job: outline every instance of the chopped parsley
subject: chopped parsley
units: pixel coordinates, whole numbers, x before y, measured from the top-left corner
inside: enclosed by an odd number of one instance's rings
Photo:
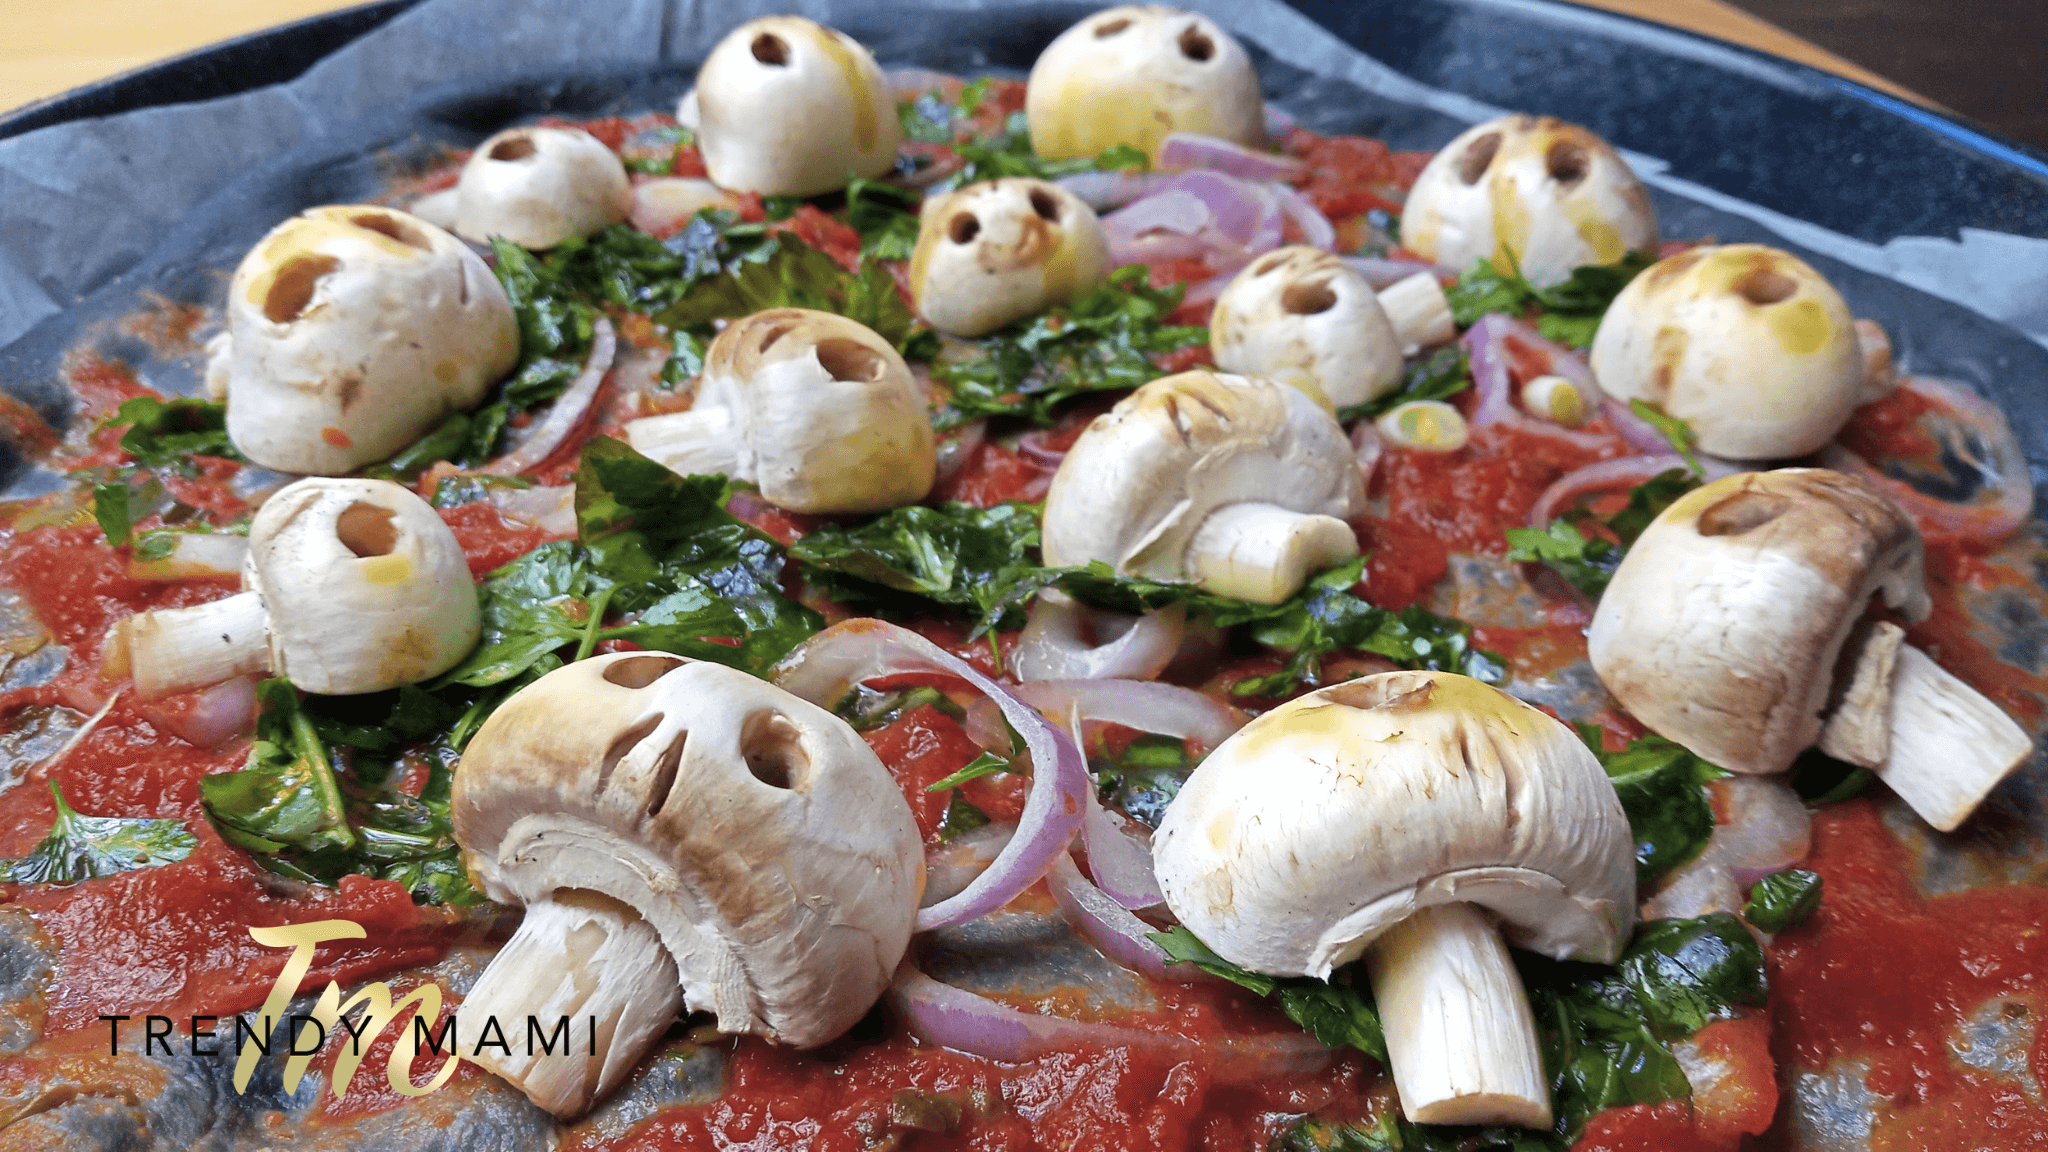
[[[1655,262],[1655,255],[1647,252],[1629,252],[1616,264],[1582,266],[1562,283],[1546,288],[1534,286],[1522,275],[1511,252],[1507,254],[1505,270],[1484,257],[1474,263],[1446,293],[1458,326],[1469,327],[1485,314],[1497,312],[1519,317],[1534,308],[1539,314],[1535,325],[1544,337],[1579,349],[1590,345],[1601,319],[1614,298],[1635,276]]]
[[[134,818],[81,815],[68,804],[58,783],[53,779],[48,782],[56,808],[51,830],[27,855],[19,859],[0,861],[0,882],[19,883],[70,884],[185,860],[197,845],[197,839],[180,820],[163,818]]]

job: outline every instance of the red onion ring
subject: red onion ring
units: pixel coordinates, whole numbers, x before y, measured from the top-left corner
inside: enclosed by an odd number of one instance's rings
[[[1503,344],[1510,332],[1548,344],[1544,339],[1505,315],[1494,313],[1482,317],[1463,337],[1469,354],[1477,402],[1468,424],[1475,434],[1488,427],[1499,425],[1527,434],[1557,440],[1587,452],[1604,452],[1619,447],[1617,435],[1575,431],[1525,413],[1514,404],[1512,384]],[[1568,380],[1573,367],[1583,372],[1585,365],[1561,363]],[[1591,387],[1590,373],[1586,374],[1587,387]]]
[[[1674,454],[1630,456],[1601,461],[1565,474],[1543,491],[1528,515],[1527,525],[1532,528],[1547,528],[1561,508],[1568,507],[1583,494],[1637,486],[1671,469],[1690,470],[1684,459]]]
[[[971,459],[986,437],[986,421],[976,420],[961,426],[956,436],[940,444],[937,453],[936,481],[943,482],[953,477]]]
[[[1283,231],[1283,200],[1279,185],[1243,180],[1215,171],[1197,170],[1178,174],[1149,195],[1101,218],[1112,259],[1116,265],[1201,257],[1217,270],[1233,270],[1280,245]]]
[[[1171,182],[1178,174],[1156,171],[1136,172],[1125,170],[1109,171],[1087,171],[1058,178],[1055,182],[1073,193],[1098,212],[1105,212],[1121,207],[1161,189]]]
[[[879,620],[863,618],[841,622],[812,637],[775,667],[774,681],[786,690],[827,708],[835,705],[860,682],[884,675],[918,673],[958,676],[990,698],[1025,742],[1034,770],[1016,835],[987,870],[956,895],[918,912],[916,931],[927,931],[976,919],[1002,907],[1039,880],[1081,829],[1094,790],[1080,750],[1066,735],[1009,690],[916,632]]]
[[[1738,912],[1750,881],[1740,880],[1738,870],[1756,877],[1778,871],[1806,858],[1811,848],[1811,813],[1790,786],[1779,776],[1747,776],[1716,780],[1709,785],[1722,802],[1715,807],[1728,814],[1728,822],[1717,825],[1702,853],[1670,874],[1644,904],[1645,917],[1693,918],[1719,911]]]
[[[136,710],[153,725],[167,731],[195,747],[211,749],[254,729],[257,712],[256,680],[248,676],[236,676],[191,694],[186,700],[186,707],[175,710],[165,707],[166,700],[147,701],[136,705]]]
[[[1223,138],[1185,131],[1172,131],[1163,138],[1157,156],[1157,167],[1168,170],[1207,169],[1254,180],[1287,180],[1300,174],[1305,166],[1299,159],[1279,154],[1255,151]]]
[[[1356,256],[1344,256],[1344,262],[1362,275],[1375,292],[1421,272],[1428,272],[1442,280],[1456,280],[1456,271],[1429,262]]]
[[[1137,1049],[1209,1064],[1218,1083],[1247,1084],[1318,1071],[1334,1060],[1334,1053],[1305,1032],[1228,1036],[1204,1042],[1173,1034],[1022,1012],[982,996],[932,979],[907,960],[899,969],[889,995],[916,1035],[926,1042],[1004,1062],[1020,1062],[1083,1045]]]
[[[1015,450],[1019,456],[1035,465],[1055,471],[1068,453],[1066,449],[1053,449],[1046,446],[1045,441],[1057,433],[1051,429],[1037,429],[1019,436]]]
[[[1095,611],[1050,588],[1037,598],[1011,660],[1018,677],[1024,681],[1114,678],[1150,680],[1158,676],[1171,661],[1184,635],[1185,605],[1175,604],[1134,617]],[[1084,637],[1085,624],[1093,620],[1097,635],[1110,634],[1112,638],[1091,646]]]
[[[1155,978],[1177,982],[1192,982],[1206,976],[1192,964],[1176,963],[1146,935],[1156,930],[1086,879],[1068,856],[1056,859],[1047,877],[1048,887],[1068,922],[1110,959],[1127,968]]]
[[[590,412],[604,377],[611,366],[616,352],[615,333],[610,320],[601,317],[594,323],[591,348],[582,369],[556,401],[543,421],[517,448],[482,468],[483,473],[495,475],[514,475],[539,465],[550,457],[582,423]]]
[[[934,849],[926,858],[926,886],[921,906],[934,905],[957,894],[998,858],[1002,849],[1015,835],[1016,825],[1005,822],[973,829]]]
[[[1938,500],[1885,473],[1843,445],[1831,442],[1817,457],[1822,466],[1867,478],[1918,522],[1923,532],[1990,541],[2002,540],[2018,530],[2031,517],[2033,494],[2029,464],[2003,412],[1981,396],[1939,381],[1912,376],[1900,378],[1898,387],[1932,401],[1957,423],[1975,430],[1990,450],[1991,460],[1972,462],[1997,480],[1996,497],[1989,503],[1959,504]]]
[[[1118,679],[1031,680],[1015,686],[1014,693],[1049,717],[1067,717],[1077,712],[1080,719],[1119,724],[1150,733],[1197,741],[1204,749],[1213,749],[1247,721],[1242,713],[1199,692],[1172,684]]]
[[[1334,226],[1327,216],[1293,187],[1281,184],[1274,186],[1283,218],[1292,222],[1300,233],[1302,243],[1326,251],[1333,251],[1336,244],[1336,234]]]

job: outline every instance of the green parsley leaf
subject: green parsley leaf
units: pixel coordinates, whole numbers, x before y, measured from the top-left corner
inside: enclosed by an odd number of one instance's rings
[[[290,847],[313,852],[328,848],[350,849],[357,840],[348,822],[327,746],[318,734],[310,716],[300,707],[297,689],[286,679],[265,680],[258,686],[259,714],[257,732],[244,770],[204,776],[200,782],[202,801],[225,839],[259,854],[274,855]]]
[[[900,347],[922,330],[912,310],[897,289],[894,277],[872,254],[864,256],[858,273],[788,232],[773,235],[716,274],[695,283],[687,294],[653,315],[657,323],[702,334],[710,332],[713,321],[777,307],[799,307],[837,313],[856,320]]]
[[[1505,254],[1504,269],[1484,257],[1460,275],[1458,283],[1447,291],[1455,322],[1467,328],[1485,314],[1497,312],[1519,317],[1532,308],[1538,311],[1537,326],[1542,336],[1581,349],[1590,345],[1601,318],[1616,296],[1636,275],[1656,261],[1653,253],[1629,252],[1617,264],[1580,266],[1563,283],[1539,289],[1522,276],[1511,251]]]
[[[1705,475],[1695,453],[1697,435],[1684,420],[1666,414],[1660,406],[1644,399],[1633,399],[1629,405],[1631,411],[1657,429],[1670,443],[1675,451],[1683,457],[1696,475]]]
[[[23,858],[0,862],[0,881],[22,884],[70,884],[185,860],[197,845],[197,839],[180,820],[163,818],[132,818],[81,815],[68,805],[56,780],[48,781],[56,809],[52,826],[45,838]]]
[[[1760,1007],[1765,1003],[1768,991],[1762,950],[1750,932],[1733,914],[1724,912],[1689,920],[1654,920],[1642,924],[1617,966],[1621,978],[1637,996],[1658,1036],[1670,1040],[1685,1039],[1713,1020],[1729,1018],[1736,1006]]]
[[[128,483],[124,480],[109,481],[93,485],[93,505],[95,518],[109,544],[117,548],[128,543],[132,530]]]
[[[899,508],[858,526],[826,526],[813,530],[790,547],[789,554],[819,574],[819,582],[833,597],[850,602],[889,600],[888,592],[909,593],[928,602],[976,608],[979,619],[971,637],[1015,624],[1024,602],[1047,582],[1034,560],[1041,534],[1035,507],[1011,501],[985,509],[962,503]]]
[[[882,260],[909,260],[914,251],[919,234],[921,193],[894,184],[857,177],[849,183],[846,193],[845,221],[861,235],[863,258]]]
[[[435,681],[435,687],[458,684],[482,688],[503,683],[531,669],[546,656],[581,639],[594,595],[587,556],[574,542],[552,540],[489,574],[479,590],[482,623],[480,643],[464,660]]]
[[[990,824],[990,818],[979,808],[966,800],[956,791],[942,817],[938,831],[941,842],[948,842],[965,833]]]
[[[1338,410],[1339,421],[1346,423],[1361,418],[1372,419],[1402,404],[1417,401],[1446,400],[1472,386],[1468,355],[1460,345],[1455,343],[1439,349],[1426,358],[1408,363],[1401,386],[1386,395]]]
[[[129,425],[119,444],[137,463],[146,467],[185,467],[190,455],[208,455],[236,461],[243,459],[232,445],[225,430],[225,403],[193,398],[162,400],[152,397],[135,397],[124,402],[103,424],[108,427]]]
[[[1817,749],[1807,749],[1795,759],[1790,772],[1790,783],[1808,808],[1818,808],[1845,801],[1859,795],[1875,778],[1875,774],[1868,769],[1829,757]]]
[[[1715,826],[1713,811],[1705,792],[1705,784],[1729,774],[1668,739],[1654,735],[1641,736],[1616,753],[1602,750],[1599,727],[1579,724],[1578,731],[1610,777],[1635,837],[1639,886],[1644,886],[1697,855],[1704,847]]]
[[[1382,1025],[1369,995],[1352,984],[1353,968],[1340,969],[1329,982],[1307,978],[1281,978],[1253,972],[1223,959],[1184,926],[1175,926],[1167,931],[1146,934],[1167,953],[1170,963],[1189,963],[1203,971],[1239,985],[1261,996],[1275,996],[1281,1011],[1328,1047],[1354,1047],[1384,1061],[1387,1057]]]
[[[1146,937],[1163,949],[1172,963],[1189,963],[1209,974],[1242,986],[1261,996],[1269,996],[1280,986],[1280,978],[1250,971],[1223,959],[1184,926],[1177,925],[1163,932],[1148,933]]]
[[[1664,509],[1700,484],[1697,476],[1680,469],[1671,469],[1631,489],[1627,505],[1603,522],[1582,508],[1572,509],[1545,529],[1509,528],[1504,531],[1510,548],[1506,558],[1512,562],[1542,562],[1594,600],[1604,593],[1626,550]],[[1617,540],[1581,528],[1587,523],[1602,523]]]
[[[992,752],[983,751],[961,769],[926,787],[926,791],[944,791],[958,787],[975,779],[998,773],[1012,773],[1017,771],[1011,761]]]
[[[1742,909],[1742,917],[1762,931],[1776,933],[1805,919],[1818,908],[1822,897],[1823,879],[1819,874],[1801,869],[1788,869],[1765,876],[1753,886]]]

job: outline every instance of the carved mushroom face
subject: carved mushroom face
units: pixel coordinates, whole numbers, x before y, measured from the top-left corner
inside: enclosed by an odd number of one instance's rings
[[[1436,154],[1417,179],[1402,213],[1402,240],[1408,248],[1439,264],[1462,270],[1483,257],[1504,268],[1510,255],[1526,278],[1540,287],[1560,283],[1580,266],[1615,263],[1630,251],[1655,248],[1659,238],[1657,221],[1644,188],[1611,145],[1586,129],[1551,118],[1514,114],[1473,126]]]
[[[334,475],[384,459],[431,429],[451,412],[469,408],[518,360],[519,337],[510,302],[487,266],[461,241],[431,224],[393,209],[359,205],[314,208],[276,227],[243,258],[229,288],[225,337],[210,345],[209,375],[225,382],[228,434],[239,451],[258,464],[289,473]]]
[[[1371,286],[1335,254],[1294,245],[1261,257],[1237,276],[1218,299],[1211,319],[1211,344],[1218,366],[1234,373],[1291,383],[1340,407],[1364,403],[1397,387],[1402,379],[1402,349],[1394,329]]]
[[[876,177],[892,168],[903,137],[891,90],[869,51],[846,35],[798,16],[769,16],[739,26],[715,47],[698,73],[695,90],[699,143],[710,178],[722,188],[782,196],[811,196],[845,187],[851,176]]]
[[[874,512],[914,503],[929,491],[937,469],[934,439],[924,399],[904,360],[887,341],[857,322],[834,314],[801,309],[773,309],[730,323],[711,343],[693,407],[685,412],[636,420],[626,427],[628,442],[644,454],[684,474],[721,472],[757,484],[766,499],[784,509],[809,513]]]
[[[479,244],[497,235],[533,249],[551,248],[565,240],[589,236],[628,217],[634,207],[634,193],[619,157],[589,133],[575,129],[523,127],[503,131],[482,142],[465,165],[457,187],[456,233]]]
[[[938,329],[959,337],[976,337],[1082,296],[1102,283],[1110,270],[1106,238],[1093,210],[1068,190],[1044,180],[1013,178],[972,184],[925,206],[911,266],[911,285],[920,313]]]
[[[507,701],[479,730],[464,754],[451,797],[452,823],[470,869],[494,900],[533,905],[567,888],[596,893],[628,906],[654,928],[676,967],[688,1010],[713,1012],[724,1033],[753,1033],[796,1047],[814,1047],[839,1035],[866,1013],[887,986],[909,940],[923,881],[922,847],[908,805],[886,769],[857,733],[837,717],[763,681],[726,667],[651,652],[582,660],[548,674]]]
[[[1924,618],[1930,606],[1922,584],[1922,541],[1912,523],[1889,501],[1858,478],[1820,468],[1736,474],[1696,489],[1667,508],[1630,548],[1600,601],[1588,634],[1590,659],[1608,690],[1645,725],[1730,771],[1765,774],[1781,771],[1819,736],[1842,646],[1875,593],[1910,619]]]
[[[1265,147],[1264,107],[1257,77],[1242,46],[1207,17],[1159,5],[1126,5],[1103,10],[1075,25],[1052,42],[1035,63],[1028,81],[1026,110],[1033,147],[1047,159],[1089,158],[1119,143],[1139,148],[1156,164],[1160,143],[1169,132],[1185,131],[1221,137],[1255,149]]]
[[[479,605],[466,557],[448,526],[428,504],[404,486],[382,480],[309,478],[284,487],[263,503],[251,525],[245,586],[259,595],[267,618],[270,670],[310,693],[341,695],[378,691],[427,679],[453,667],[476,645],[480,631]]]
[[[1761,245],[1741,244],[1691,250],[1663,260],[1638,276],[1617,297],[1600,326],[1591,351],[1591,364],[1602,389],[1619,400],[1648,400],[1692,426],[1702,451],[1737,460],[1787,459],[1812,452],[1831,440],[1857,406],[1876,396],[1866,390],[1865,360],[1854,319],[1845,301],[1818,272],[1791,254]]]
[[[1092,423],[1064,458],[1047,495],[1043,555],[1050,565],[1078,565],[1101,559],[1120,572],[1166,580],[1192,580],[1219,594],[1268,603],[1287,599],[1313,572],[1356,556],[1357,540],[1345,521],[1364,504],[1358,468],[1343,430],[1328,412],[1298,389],[1267,381],[1195,370],[1148,383]]]

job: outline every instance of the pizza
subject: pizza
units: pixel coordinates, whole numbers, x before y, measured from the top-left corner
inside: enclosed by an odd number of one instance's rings
[[[2044,900],[2030,857],[2032,733],[2048,695],[1993,625],[2037,609],[2028,467],[2005,417],[1971,391],[1893,364],[1893,337],[1793,252],[1664,235],[1641,181],[1600,136],[1545,116],[1477,123],[1431,155],[1306,129],[1263,101],[1252,56],[1206,16],[1135,5],[1095,12],[1047,44],[1028,80],[885,71],[849,36],[794,15],[747,21],[720,40],[673,111],[514,124],[357,204],[306,204],[247,251],[208,308],[158,317],[204,366],[202,395],[159,393],[126,364],[81,350],[65,366],[83,416],[44,444],[64,486],[5,505],[0,818],[0,1147],[844,1148],[1478,1149],[2035,1148],[2048,1138],[2035,1037]]]

